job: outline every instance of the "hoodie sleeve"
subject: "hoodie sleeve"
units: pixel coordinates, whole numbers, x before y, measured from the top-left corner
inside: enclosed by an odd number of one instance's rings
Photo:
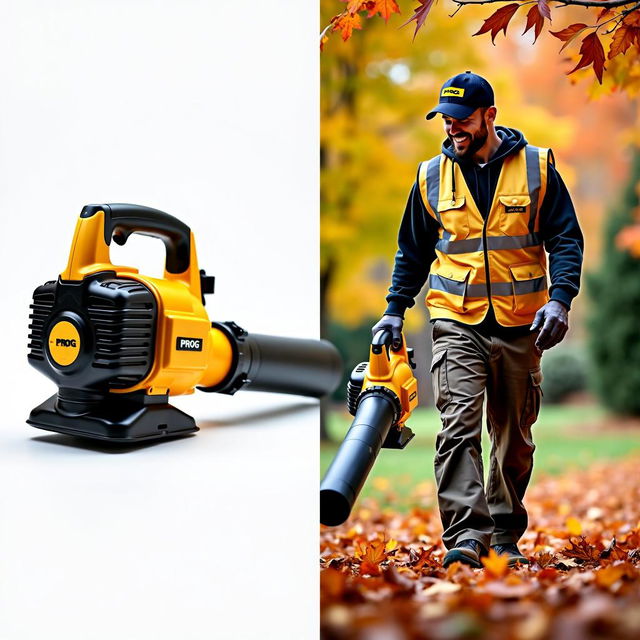
[[[419,293],[427,278],[431,264],[435,258],[435,245],[438,239],[438,224],[428,213],[423,203],[417,178],[409,196],[399,230],[398,241],[398,250],[396,254],[391,286],[386,299],[388,304],[385,314],[403,317],[406,309],[413,306],[415,296]]]
[[[549,255],[550,299],[558,301],[570,309],[572,300],[579,293],[584,247],[583,237],[571,198],[563,181],[553,164],[549,163],[546,194],[540,210],[540,231],[545,248]]]

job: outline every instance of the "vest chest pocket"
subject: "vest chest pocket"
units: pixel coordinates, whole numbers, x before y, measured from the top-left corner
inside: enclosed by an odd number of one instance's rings
[[[427,294],[426,301],[427,305],[444,308],[459,313],[465,313],[465,299],[471,267],[465,267],[454,264],[440,264],[431,270],[429,277],[429,290]]]
[[[529,195],[500,195],[499,199],[500,229],[505,235],[514,236],[525,235],[529,233],[528,224],[529,224],[531,209],[531,199]]]
[[[469,234],[469,217],[468,210],[465,203],[465,196],[458,196],[453,202],[451,198],[439,200],[437,210],[444,229],[451,234],[451,240],[458,240],[467,238]]]
[[[545,300],[541,299],[540,294],[545,296],[547,287],[546,274],[544,269],[540,263],[525,263],[527,264],[511,265],[509,267],[512,279],[513,299],[513,310],[516,315],[527,315],[535,312],[541,307]],[[539,294],[534,296],[526,294]]]

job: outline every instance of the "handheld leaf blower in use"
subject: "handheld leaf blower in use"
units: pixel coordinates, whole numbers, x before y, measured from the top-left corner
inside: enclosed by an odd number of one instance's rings
[[[371,344],[369,363],[362,362],[354,368],[347,386],[347,399],[349,412],[354,416],[352,424],[323,479],[320,488],[320,519],[322,524],[332,526],[340,525],[348,518],[354,503],[361,490],[381,448],[403,449],[415,434],[404,424],[418,404],[417,381],[413,374],[413,349],[408,349],[403,335],[401,347],[395,351],[391,349],[392,335],[390,331],[382,330],[377,333]]]
[[[169,396],[193,393],[195,389],[230,394],[246,389],[320,397],[335,390],[341,376],[341,358],[333,345],[326,341],[250,334],[232,322],[211,322],[204,307],[205,295],[213,293],[214,279],[198,268],[194,235],[186,224],[162,211],[132,204],[85,205],[78,219],[67,266],[56,281],[49,281],[35,289],[30,317],[29,363],[57,384],[58,392],[32,411],[27,422],[37,428],[90,438],[122,442],[141,441],[189,434],[198,430],[193,418],[168,403]],[[111,240],[123,245],[134,232],[162,239],[166,249],[164,278],[155,278],[140,274],[136,268],[111,264],[109,250]]]

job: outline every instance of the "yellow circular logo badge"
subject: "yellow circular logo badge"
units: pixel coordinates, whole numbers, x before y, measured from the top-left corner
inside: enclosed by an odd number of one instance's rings
[[[48,343],[49,352],[53,360],[58,364],[62,366],[66,366],[72,364],[76,359],[80,351],[80,336],[78,331],[74,325],[67,321],[59,321],[52,329],[49,334]]]

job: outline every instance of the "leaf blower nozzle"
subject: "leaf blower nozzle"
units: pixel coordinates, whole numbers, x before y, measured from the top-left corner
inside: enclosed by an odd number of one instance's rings
[[[407,349],[403,339],[401,347],[395,352],[390,350],[392,335],[387,331],[381,331],[375,337],[371,346],[369,363],[361,363],[353,370],[348,385],[348,407],[355,418],[321,483],[320,492],[320,518],[322,525],[335,526],[346,521],[376,459],[381,448],[403,449],[415,434],[404,424],[417,404],[417,381],[413,375],[412,349]]]
[[[267,391],[317,397],[334,391],[341,377],[341,357],[330,342],[249,334],[232,322],[211,322],[205,309],[205,295],[213,293],[214,279],[198,268],[194,235],[183,222],[159,210],[131,204],[105,204],[84,206],[78,220],[67,266],[56,281],[50,281],[35,289],[30,318],[29,363],[57,384],[58,392],[32,411],[27,422],[42,429],[91,438],[124,442],[147,440],[187,434],[199,430],[192,417],[168,404],[168,396],[193,393],[195,389],[231,394],[241,389]],[[140,274],[134,267],[112,265],[108,249],[112,240],[123,245],[133,232],[160,238],[167,248],[163,279]]]
[[[213,329],[222,333],[232,348],[232,365],[224,379],[210,387],[198,387],[202,391],[232,394],[240,389],[247,390],[273,392],[307,396],[319,398],[333,391],[336,387],[342,375],[342,361],[336,348],[327,340],[300,339],[248,333],[233,322],[212,322]]]

